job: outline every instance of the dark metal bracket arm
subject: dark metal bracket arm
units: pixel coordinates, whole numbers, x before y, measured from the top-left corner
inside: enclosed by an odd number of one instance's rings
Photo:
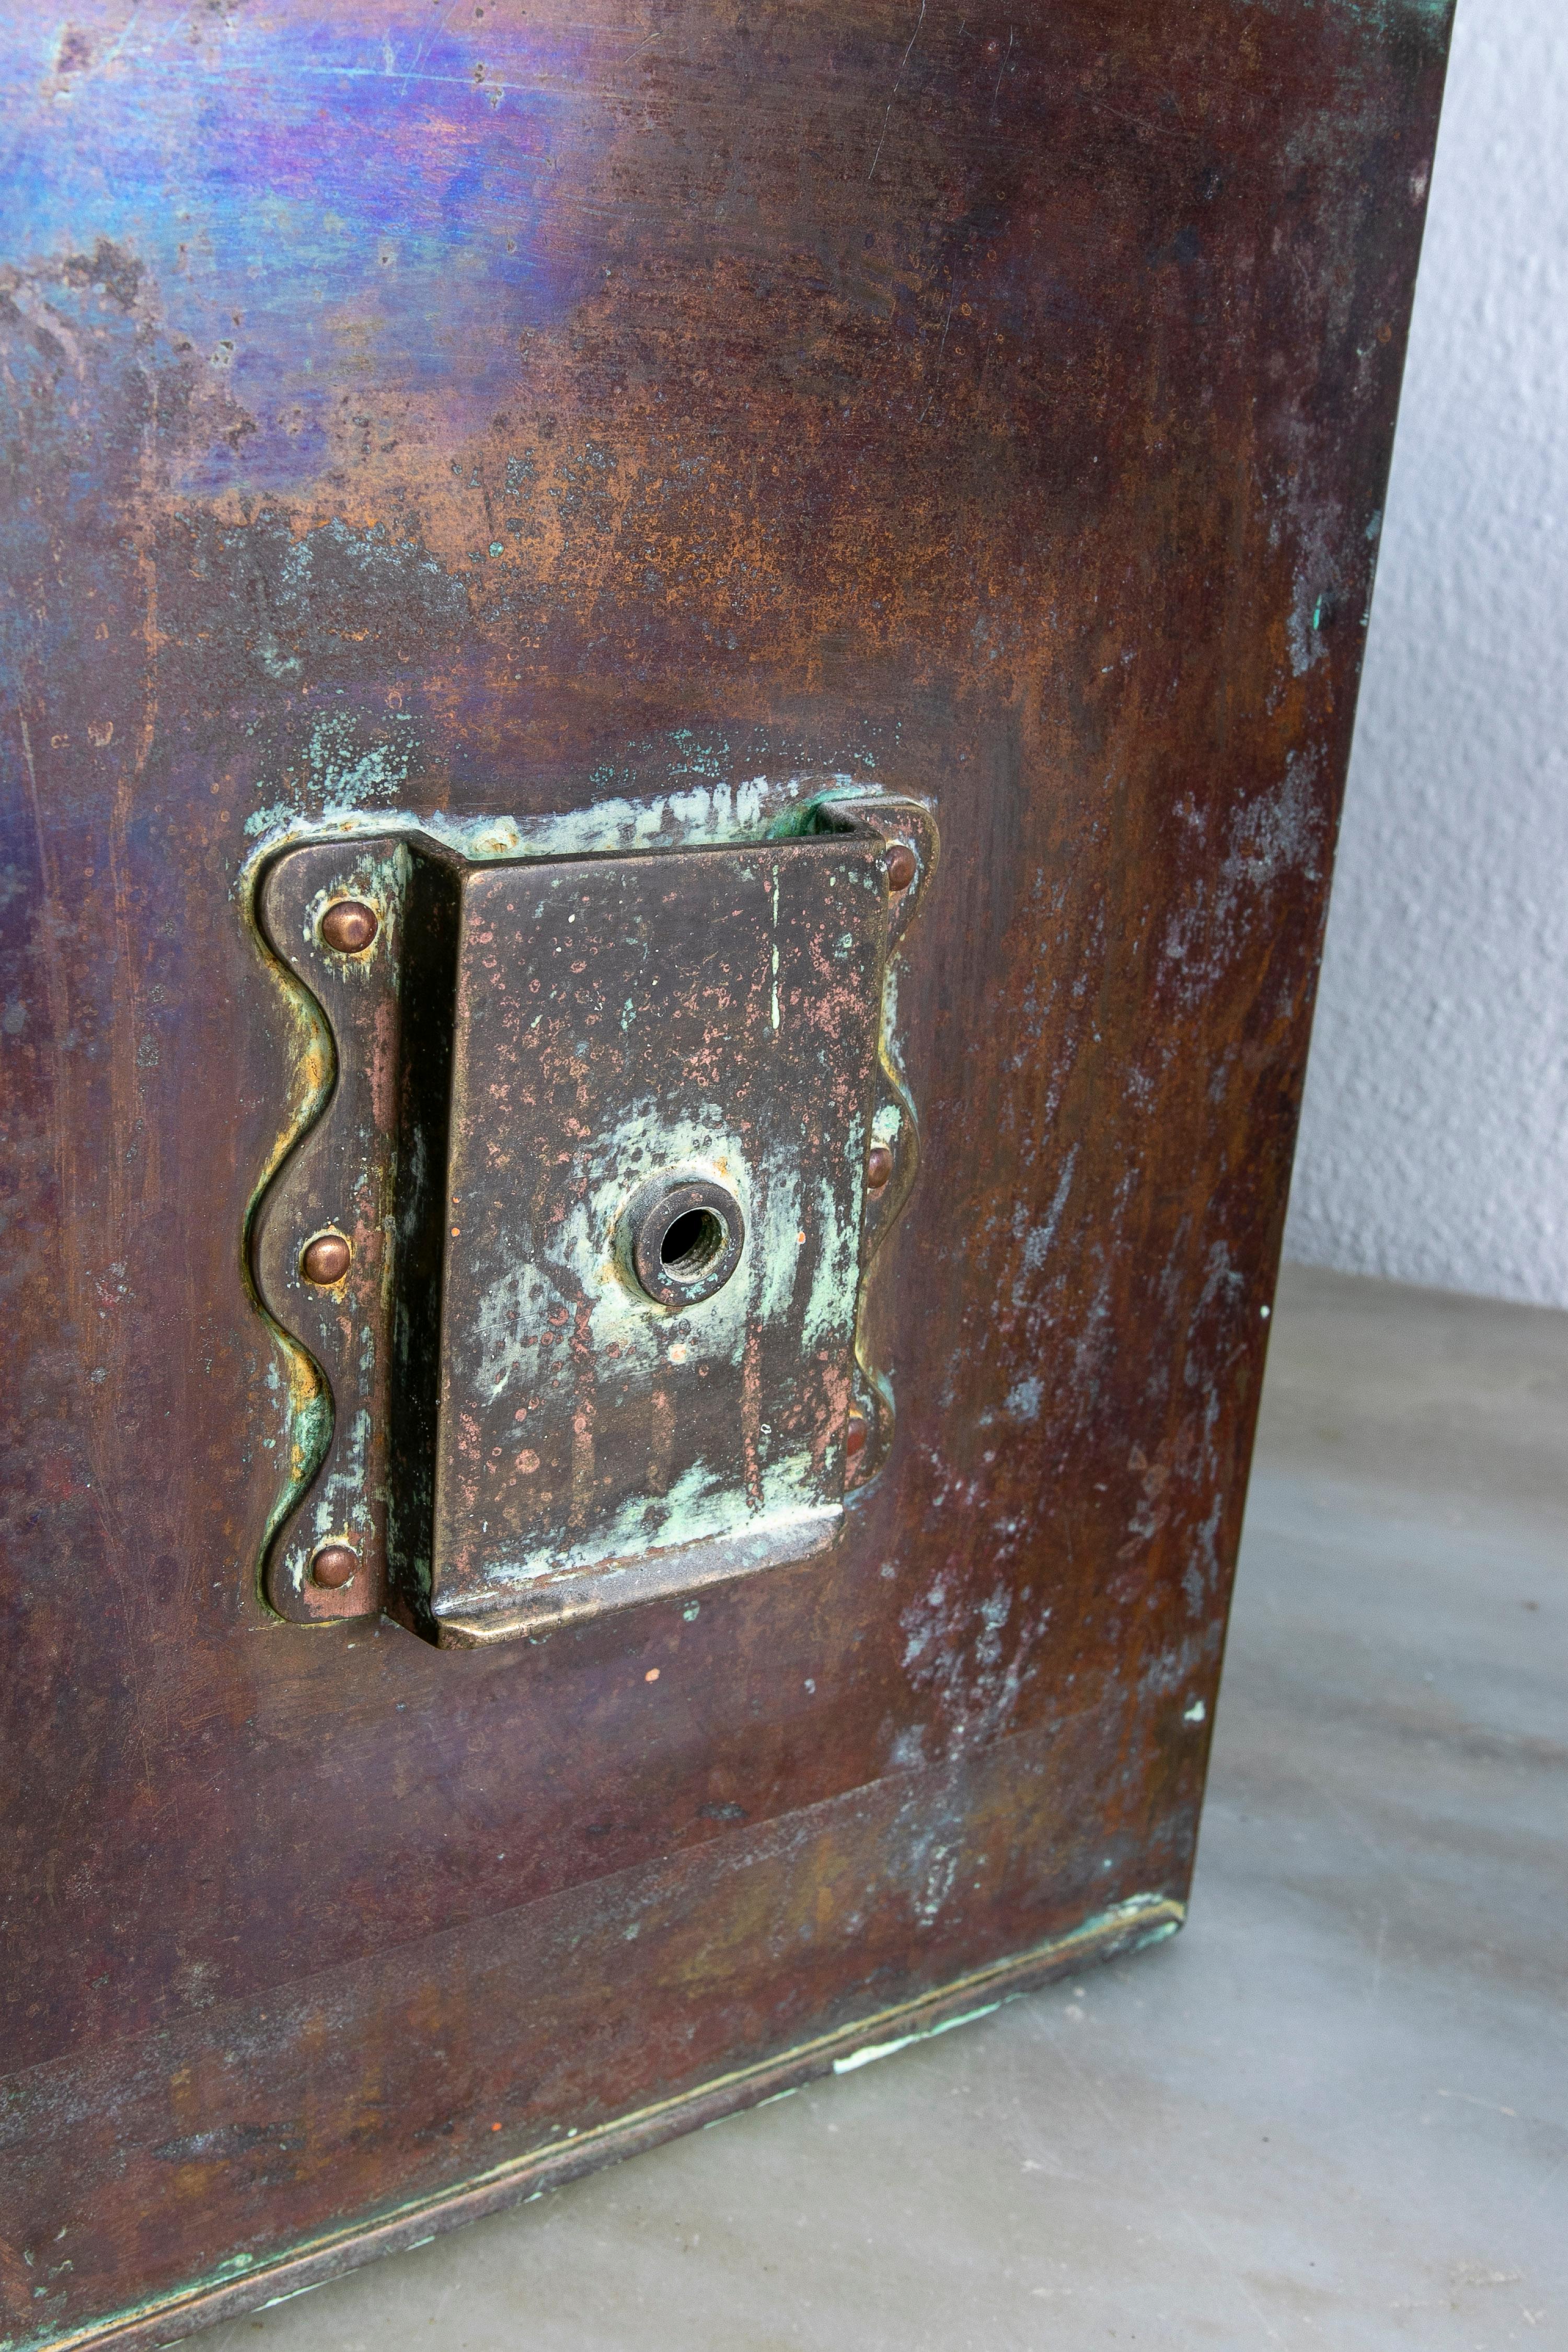
[[[318,1006],[331,1054],[310,1118],[262,1195],[249,1234],[256,1291],[290,1346],[298,1376],[290,1493],[262,1563],[262,1591],[276,1614],[297,1624],[389,1613],[446,1647],[511,1638],[806,1556],[836,1539],[847,1496],[884,1467],[894,1429],[891,1385],[867,1352],[865,1303],[872,1264],[915,1181],[920,1131],[890,1037],[889,972],[935,876],[939,835],[927,805],[897,794],[843,793],[810,803],[785,835],[750,845],[505,863],[469,861],[421,834],[311,841],[279,852],[262,877],[256,904],[265,943]]]

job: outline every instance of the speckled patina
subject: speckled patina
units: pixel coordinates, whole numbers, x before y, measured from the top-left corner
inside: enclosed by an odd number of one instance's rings
[[[331,824],[269,860],[252,901],[301,1045],[290,1081],[296,1136],[268,1164],[247,1223],[258,1302],[276,1333],[295,1404],[284,1491],[269,1521],[259,1591],[279,1615],[303,1623],[392,1614],[434,1641],[465,1645],[529,1633],[808,1556],[841,1535],[846,1489],[862,1489],[888,1460],[896,1419],[890,1380],[872,1363],[865,1319],[873,1258],[914,1186],[919,1124],[897,1066],[896,960],[936,877],[940,842],[929,808],[906,797],[841,784],[795,801],[751,843],[521,859],[518,827],[469,827],[464,853],[415,827],[378,838]],[[698,1187],[735,1218],[724,1274],[695,1299],[638,1274],[632,1225],[659,1197]],[[324,1285],[306,1264],[313,1234],[337,1235],[343,1263]],[[317,1572],[321,1545],[337,1546],[332,1580]]]

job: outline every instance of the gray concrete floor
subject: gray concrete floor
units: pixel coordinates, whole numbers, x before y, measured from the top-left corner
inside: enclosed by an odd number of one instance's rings
[[[1294,1270],[1279,1307],[1190,1926],[1168,1945],[1016,2002],[986,2021],[705,2132],[198,2339],[207,2351],[482,2352],[1078,2352],[1078,2347],[1418,2348],[1568,2347],[1568,1318]]]

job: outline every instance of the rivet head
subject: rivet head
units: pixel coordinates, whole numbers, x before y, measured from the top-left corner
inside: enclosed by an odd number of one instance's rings
[[[318,1234],[306,1246],[301,1255],[300,1272],[306,1281],[320,1287],[334,1285],[347,1274],[352,1259],[352,1247],[345,1236],[334,1231]]]
[[[851,1407],[847,1417],[845,1434],[845,1451],[847,1461],[856,1462],[864,1453],[868,1440],[869,1425],[866,1413],[859,1407]]]
[[[908,843],[897,842],[889,846],[884,858],[884,867],[889,888],[895,894],[904,892],[914,881],[918,868],[915,852]]]
[[[379,930],[379,919],[374,908],[363,901],[345,898],[330,905],[321,919],[320,930],[322,940],[331,949],[342,954],[358,954],[369,948]]]
[[[348,1544],[337,1540],[330,1540],[318,1547],[311,1559],[310,1569],[311,1579],[317,1585],[331,1590],[342,1589],[352,1581],[359,1567],[358,1556]]]
[[[892,1150],[888,1145],[878,1143],[870,1148],[867,1160],[867,1181],[868,1190],[873,1193],[879,1193],[886,1188],[893,1174],[894,1161]]]

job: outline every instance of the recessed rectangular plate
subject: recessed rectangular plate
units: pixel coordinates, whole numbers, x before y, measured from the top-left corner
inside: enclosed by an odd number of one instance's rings
[[[845,1450],[888,926],[888,886],[878,840],[830,834],[759,846],[469,869],[460,887],[429,1604],[439,1641],[466,1644],[504,1637],[813,1552],[832,1540],[844,1507]],[[641,1286],[633,1261],[632,1218],[662,1185],[716,1185],[739,1205],[744,1237],[730,1278],[698,1304],[666,1304]]]

